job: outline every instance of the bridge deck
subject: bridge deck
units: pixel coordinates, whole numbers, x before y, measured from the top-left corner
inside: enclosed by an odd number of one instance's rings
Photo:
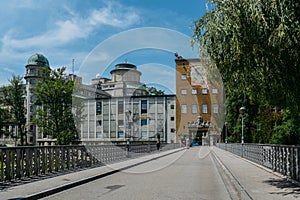
[[[121,171],[133,174],[137,174],[160,171],[159,175],[151,174],[154,176],[143,176],[148,178],[160,176],[162,180],[166,180],[171,176],[183,181],[182,184],[183,190],[188,191],[187,199],[195,199],[195,197],[210,199],[216,199],[216,197],[223,197],[220,199],[270,199],[274,200],[279,199],[293,199],[300,198],[300,187],[288,181],[283,177],[269,170],[216,147],[195,147],[188,149],[180,149],[161,152],[138,158],[95,168],[89,169],[32,182],[11,187],[0,187],[0,199],[35,199],[51,195],[46,199],[58,199],[62,197],[67,197],[68,189],[78,186],[78,191],[85,187],[85,183],[90,183],[101,179],[109,175],[117,176]],[[173,199],[182,199],[182,192],[178,192],[180,188],[172,188],[172,185],[160,185],[161,191],[157,188],[154,192],[164,195],[168,194]],[[152,193],[146,199],[155,199],[152,190],[147,186]],[[171,199],[164,196],[156,196],[162,199]],[[185,172],[179,173],[178,169]],[[186,176],[188,180],[183,180]],[[165,174],[167,177],[161,177]],[[163,181],[159,184],[165,184]],[[99,182],[97,187],[100,187]],[[64,194],[57,192],[63,192]]]

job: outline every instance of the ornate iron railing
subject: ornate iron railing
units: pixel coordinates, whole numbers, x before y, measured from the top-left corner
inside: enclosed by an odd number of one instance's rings
[[[10,181],[20,179],[24,179],[42,176],[51,174],[76,170],[88,167],[104,165],[105,164],[140,156],[156,151],[156,145],[152,143],[147,144],[120,144],[116,145],[112,144],[77,146],[45,146],[23,147],[0,147],[0,182]],[[162,150],[165,150],[179,148],[179,144],[162,144]]]
[[[226,150],[237,155],[273,170],[274,171],[282,174],[288,177],[297,181],[300,181],[299,177],[300,175],[300,146],[276,145],[254,144],[248,144],[220,143],[216,145],[222,149]]]

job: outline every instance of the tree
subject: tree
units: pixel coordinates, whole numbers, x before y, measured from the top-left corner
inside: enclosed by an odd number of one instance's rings
[[[275,106],[290,110],[290,116],[294,119],[299,118],[300,106],[299,74],[300,64],[299,60],[300,56],[300,27],[300,5],[298,1],[294,0],[251,0],[247,1],[235,0],[228,1],[222,0],[209,0],[208,9],[207,13],[201,18],[194,23],[194,28],[193,42],[200,43],[200,50],[201,56],[209,56],[220,72],[226,89],[226,105],[236,104],[231,100],[236,99],[238,93],[240,104],[236,107],[247,106],[252,118],[247,124],[250,128],[248,134],[253,135],[253,126],[260,117],[252,117],[258,115],[259,107],[262,113],[266,113],[261,109],[270,109],[271,106]],[[227,112],[227,121],[235,121],[233,127],[239,125],[237,122],[238,116]],[[273,122],[272,116],[269,121],[264,123],[269,124]],[[228,117],[232,117],[235,119],[228,119]]]
[[[146,95],[164,95],[164,91],[162,90],[158,90],[154,87],[146,87]]]
[[[74,83],[71,79],[65,78],[64,71],[65,71],[65,67],[50,71],[50,75],[46,73],[42,73],[43,75],[40,82],[36,85],[35,89],[35,93],[36,99],[35,104],[39,107],[36,111],[36,115],[33,121],[34,121],[43,132],[44,135],[48,135],[53,137],[57,139],[57,144],[62,145],[66,145],[78,142],[78,135],[75,124],[74,119],[72,112],[72,96]]]
[[[10,81],[9,79],[10,85],[6,86],[4,86],[2,90],[3,94],[3,98],[2,100],[4,105],[10,109],[7,110],[9,110],[11,118],[11,122],[17,126],[17,134],[16,141],[20,136],[20,141],[21,145],[24,145],[24,140],[26,136],[26,133],[24,129],[26,122],[25,112],[24,97],[24,90],[21,76],[17,76],[13,75],[12,79]]]

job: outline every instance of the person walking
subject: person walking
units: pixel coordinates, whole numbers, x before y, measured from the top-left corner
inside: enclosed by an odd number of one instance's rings
[[[160,139],[157,139],[156,145],[158,152],[160,149],[160,148],[161,142],[160,144]]]
[[[161,146],[160,139],[160,134],[157,134],[157,140],[156,145],[158,152],[160,149],[160,144]]]

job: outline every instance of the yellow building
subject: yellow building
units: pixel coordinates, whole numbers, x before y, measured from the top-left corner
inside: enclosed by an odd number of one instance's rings
[[[224,116],[224,111],[223,107],[224,97],[223,87],[218,78],[220,77],[212,75],[206,64],[203,60],[197,59],[185,59],[176,54],[176,95],[177,99],[176,106],[176,132],[178,141],[181,139],[188,138],[200,143],[202,142],[202,139],[207,139],[207,143],[210,136],[220,134],[220,129],[223,123],[222,120],[222,116]]]

